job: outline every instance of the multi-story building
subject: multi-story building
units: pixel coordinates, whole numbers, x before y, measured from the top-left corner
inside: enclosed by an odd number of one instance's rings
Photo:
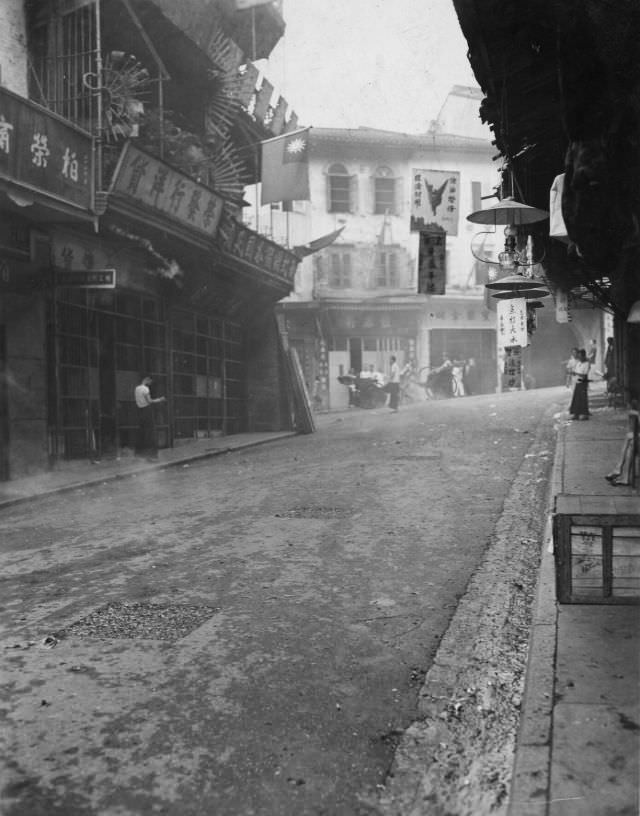
[[[473,237],[478,229],[464,219],[465,214],[481,207],[482,198],[495,194],[498,177],[488,132],[480,125],[477,109],[480,91],[455,86],[428,134],[410,135],[367,128],[349,129],[313,128],[310,133],[310,202],[297,204],[289,219],[294,228],[291,242],[300,244],[342,228],[339,237],[328,247],[305,258],[298,270],[294,292],[279,307],[285,317],[289,340],[298,350],[308,383],[320,377],[327,407],[344,407],[348,391],[337,381],[340,373],[357,372],[371,364],[386,373],[391,354],[421,370],[441,364],[444,355],[452,359],[474,358],[481,374],[481,391],[494,391],[497,384],[495,308],[485,301],[484,284],[487,280],[487,265],[476,260],[471,252],[471,243],[488,258],[501,249],[505,236],[492,234]],[[422,195],[430,195],[423,220],[411,219],[419,177]],[[437,214],[441,224],[434,227],[429,216]],[[434,258],[435,276],[427,269]]]
[[[296,116],[251,61],[267,57],[285,30],[278,4],[261,4],[248,11],[238,10],[235,0],[127,0],[106,3],[99,0],[5,0],[0,13],[0,479],[36,472],[64,458],[108,456],[132,448],[136,422],[132,391],[142,372],[152,374],[157,392],[168,397],[158,416],[160,444],[249,429],[277,429],[290,422],[283,390],[274,304],[291,291],[297,263],[295,254],[241,224],[244,188],[258,179],[257,142],[296,127]]]

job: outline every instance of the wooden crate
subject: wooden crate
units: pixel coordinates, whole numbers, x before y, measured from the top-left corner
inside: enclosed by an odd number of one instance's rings
[[[606,604],[640,604],[640,496],[581,496],[557,495],[553,523],[557,599],[561,603]]]

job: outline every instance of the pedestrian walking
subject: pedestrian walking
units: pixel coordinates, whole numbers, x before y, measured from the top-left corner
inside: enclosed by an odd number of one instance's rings
[[[387,389],[390,395],[389,400],[389,408],[394,412],[398,412],[400,384],[400,369],[395,356],[391,356],[390,361],[390,371]]]
[[[579,349],[578,354],[577,361],[574,367],[575,384],[569,411],[570,415],[572,419],[585,420],[589,419],[588,390],[588,386],[590,366],[585,349]]]
[[[465,396],[464,377],[465,361],[453,360],[452,375],[454,386],[454,396],[459,397]]]
[[[158,452],[154,417],[153,412],[153,404],[166,402],[165,396],[152,398],[150,390],[152,379],[151,375],[144,375],[134,391],[134,397],[136,404],[138,416],[138,426],[135,451],[137,456],[144,457],[149,461],[155,461],[158,456]]]

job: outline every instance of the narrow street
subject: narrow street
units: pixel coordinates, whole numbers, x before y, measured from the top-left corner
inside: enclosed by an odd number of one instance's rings
[[[306,813],[339,816],[375,812],[372,803],[389,770],[399,738],[416,717],[419,689],[468,583],[490,543],[513,481],[531,456],[540,470],[525,499],[542,520],[554,446],[552,415],[567,394],[560,388],[405,405],[397,415],[383,409],[322,416],[315,434],[16,506],[0,514],[2,573],[3,708],[9,727],[3,728],[3,816],[301,816]],[[521,530],[531,566],[521,583],[532,592],[540,530]]]

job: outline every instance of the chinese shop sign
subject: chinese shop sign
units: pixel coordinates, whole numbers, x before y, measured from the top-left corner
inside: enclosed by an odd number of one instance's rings
[[[120,159],[110,191],[134,200],[159,214],[177,221],[186,226],[211,236],[216,232],[223,208],[223,199],[211,190],[158,159],[147,154],[135,147],[127,142]]]
[[[101,270],[56,270],[55,277],[56,284],[61,287],[74,288],[87,288],[114,289],[116,286],[116,269],[103,269]]]
[[[410,227],[411,231],[421,231],[434,224],[453,236],[458,234],[459,193],[460,179],[460,172],[435,170],[416,169],[412,171],[412,198]]]
[[[503,388],[516,389],[520,389],[522,381],[522,350],[520,346],[505,347],[504,366],[502,381]]]
[[[521,346],[525,348],[528,344],[526,298],[513,298],[498,301],[497,310],[497,327],[498,331],[497,340],[499,347]]]
[[[446,233],[442,231],[421,231],[419,237],[418,288],[418,293],[429,295],[444,295],[446,282]]]
[[[90,135],[78,129],[64,119],[0,87],[0,177],[21,185],[33,191],[41,192],[65,202],[87,210],[92,209],[93,203],[92,140]]]
[[[297,256],[275,243],[267,239],[232,218],[225,218],[220,230],[219,241],[222,249],[233,256],[265,271],[283,278],[290,282],[293,281],[299,260]]]

